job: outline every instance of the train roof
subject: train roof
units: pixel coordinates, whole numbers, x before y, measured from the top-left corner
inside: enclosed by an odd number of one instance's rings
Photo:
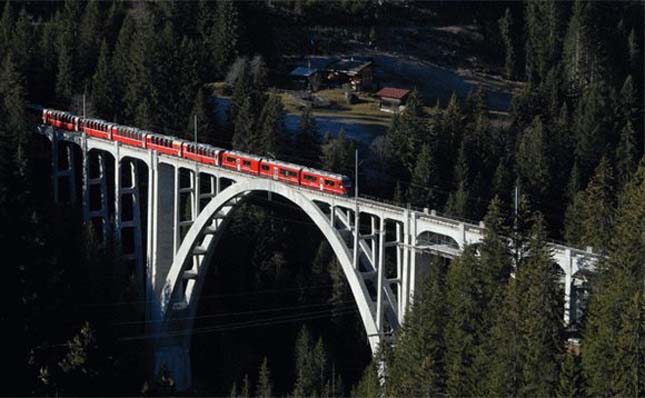
[[[272,159],[268,158],[264,158],[263,160],[269,163],[280,166],[287,167],[295,169],[302,169],[306,167],[304,166],[288,162]]]
[[[335,173],[330,172],[317,169],[303,167],[303,171],[314,174],[316,174],[320,175],[324,177],[328,177],[330,178],[350,180],[351,179],[347,176],[341,174]]]
[[[232,151],[230,150],[225,152],[228,154],[232,154],[230,155],[238,156],[255,160],[260,161],[263,159],[263,158],[259,156],[246,153],[238,151]]]
[[[219,152],[224,151],[224,149],[208,144],[200,143],[195,144],[195,142],[188,142],[187,140],[186,145],[196,146],[199,148],[213,150],[215,150]]]

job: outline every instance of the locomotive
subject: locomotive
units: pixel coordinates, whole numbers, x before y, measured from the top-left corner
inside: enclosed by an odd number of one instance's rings
[[[67,112],[49,109],[42,109],[42,122],[61,129],[77,132],[93,137],[112,141],[116,141],[129,146],[153,150],[161,154],[180,157],[213,166],[220,167],[239,172],[336,195],[348,196],[352,187],[351,181],[347,176],[306,167],[298,164],[290,163],[233,150],[227,150],[206,144],[192,142],[175,137],[155,133],[113,123],[98,119],[80,117]]]

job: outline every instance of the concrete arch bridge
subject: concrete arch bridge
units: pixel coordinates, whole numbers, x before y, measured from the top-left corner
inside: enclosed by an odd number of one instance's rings
[[[178,334],[173,331],[190,329],[205,276],[230,213],[250,192],[262,192],[283,197],[302,210],[320,230],[338,259],[357,305],[371,349],[374,353],[384,336],[395,334],[401,325],[422,275],[429,269],[429,253],[449,258],[459,256],[465,245],[479,243],[483,238],[484,226],[439,216],[433,211],[416,211],[369,199],[337,196],[155,152],[54,128],[47,125],[37,125],[36,132],[49,140],[51,147],[53,197],[56,202],[74,202],[80,200],[85,222],[94,224],[104,240],[110,229],[118,232],[126,260],[133,265],[149,305],[146,312],[157,337],[155,368],[166,366],[172,373],[179,389],[188,388],[191,382],[189,333]],[[579,316],[579,308],[573,300],[581,271],[592,269],[597,257],[591,253],[552,243],[553,261],[561,268],[565,294],[564,322],[573,323]]]

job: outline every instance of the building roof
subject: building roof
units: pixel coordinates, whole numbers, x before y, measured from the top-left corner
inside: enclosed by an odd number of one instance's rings
[[[299,66],[290,72],[290,76],[299,77],[309,77],[313,75],[314,74],[319,72],[318,69]]]
[[[384,87],[376,93],[376,96],[383,98],[399,99],[400,100],[404,99],[410,92],[410,90],[391,87]]]
[[[362,59],[357,59],[353,57],[349,59],[345,58],[333,64],[328,67],[329,70],[344,73],[348,75],[355,75],[361,72],[365,68],[373,64],[371,60]]]

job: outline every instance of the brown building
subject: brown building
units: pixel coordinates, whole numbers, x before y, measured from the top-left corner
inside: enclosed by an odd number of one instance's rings
[[[386,112],[397,113],[401,112],[405,107],[405,103],[411,91],[410,90],[390,87],[384,87],[375,94],[379,99],[379,110]]]
[[[332,64],[327,67],[327,80],[338,85],[349,84],[352,89],[356,91],[361,90],[367,90],[372,87],[374,80],[374,65],[371,60],[350,58],[348,59],[342,59]]]

